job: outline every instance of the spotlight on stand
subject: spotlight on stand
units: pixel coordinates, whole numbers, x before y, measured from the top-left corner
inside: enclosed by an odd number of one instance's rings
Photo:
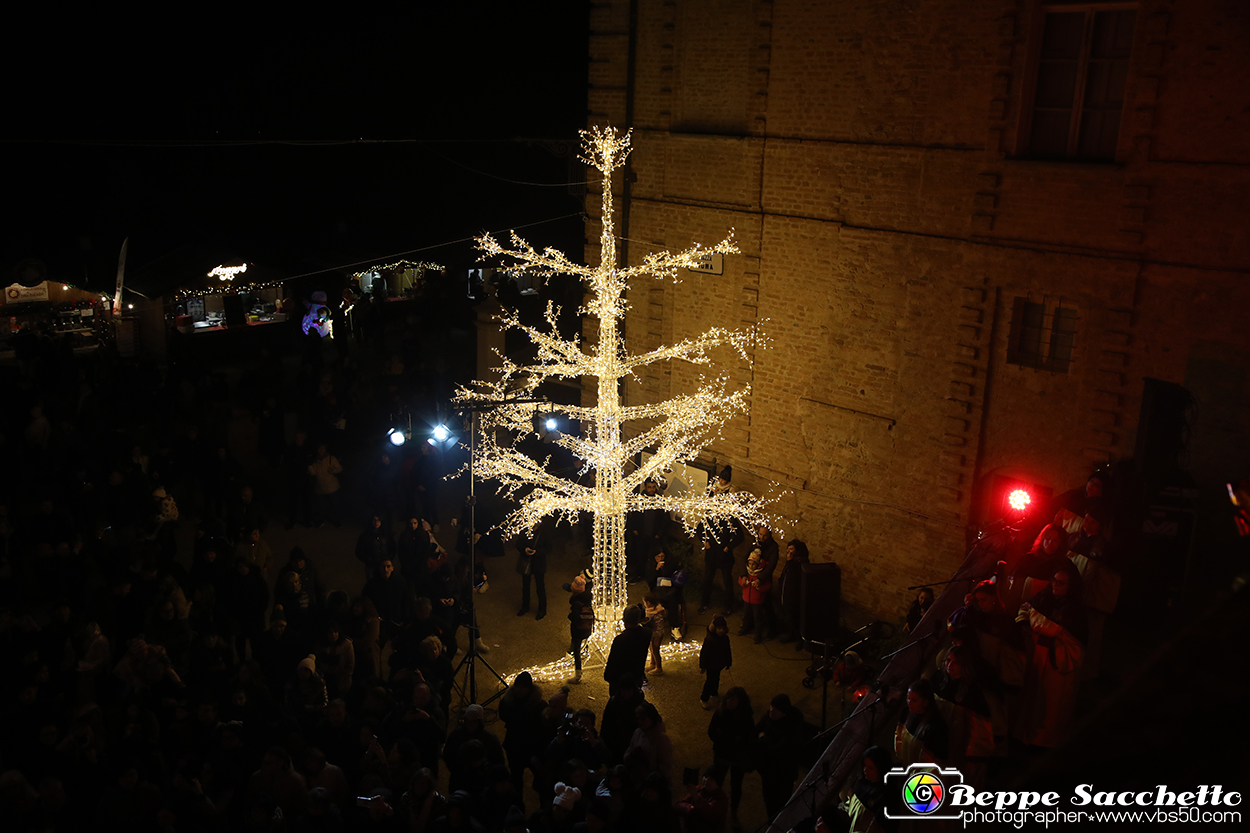
[[[431,438],[436,442],[442,443],[447,441],[450,437],[450,431],[445,425],[440,423],[433,428]]]
[[[405,432],[399,428],[391,428],[388,432],[388,439],[391,445],[397,447],[403,446],[406,440]]]
[[[541,442],[550,443],[557,439],[560,435],[560,422],[557,416],[553,414],[543,414],[535,413],[533,417],[533,430]]]

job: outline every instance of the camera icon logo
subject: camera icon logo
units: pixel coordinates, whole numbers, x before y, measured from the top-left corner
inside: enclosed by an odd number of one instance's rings
[[[963,784],[963,774],[956,768],[941,768],[934,764],[924,763],[914,763],[905,768],[894,767],[885,776],[885,784],[898,790],[902,812],[893,812],[887,807],[885,814],[889,819],[960,819],[960,812],[951,808],[943,814],[951,788]]]

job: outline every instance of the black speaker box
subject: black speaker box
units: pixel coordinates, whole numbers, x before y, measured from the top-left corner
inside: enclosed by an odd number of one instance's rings
[[[823,643],[835,640],[839,634],[841,571],[836,563],[810,563],[803,565],[801,573],[802,580],[800,594],[800,634],[803,640]]]

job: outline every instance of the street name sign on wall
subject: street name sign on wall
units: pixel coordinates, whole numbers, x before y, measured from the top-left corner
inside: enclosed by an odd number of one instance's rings
[[[710,252],[706,252],[702,254],[699,265],[695,267],[691,267],[688,271],[718,275],[723,275],[723,254]]]

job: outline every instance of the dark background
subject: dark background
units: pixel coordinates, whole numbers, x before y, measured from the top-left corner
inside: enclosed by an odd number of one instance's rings
[[[207,253],[246,260],[289,276],[411,252],[410,259],[464,265],[475,259],[470,244],[440,245],[482,232],[539,223],[523,231],[535,244],[558,246],[579,259],[583,226],[579,213],[581,187],[587,170],[570,156],[585,118],[587,65],[586,2],[534,4],[473,3],[442,7],[414,3],[409,10],[369,15],[339,8],[330,17],[307,7],[233,13],[217,6],[144,16],[89,11],[70,17],[49,12],[6,12],[0,19],[4,117],[0,121],[0,190],[3,194],[0,279],[11,282],[15,265],[30,257],[45,262],[50,279],[104,291],[111,289],[121,240],[129,236],[128,279],[154,290],[179,278],[176,265]]]

